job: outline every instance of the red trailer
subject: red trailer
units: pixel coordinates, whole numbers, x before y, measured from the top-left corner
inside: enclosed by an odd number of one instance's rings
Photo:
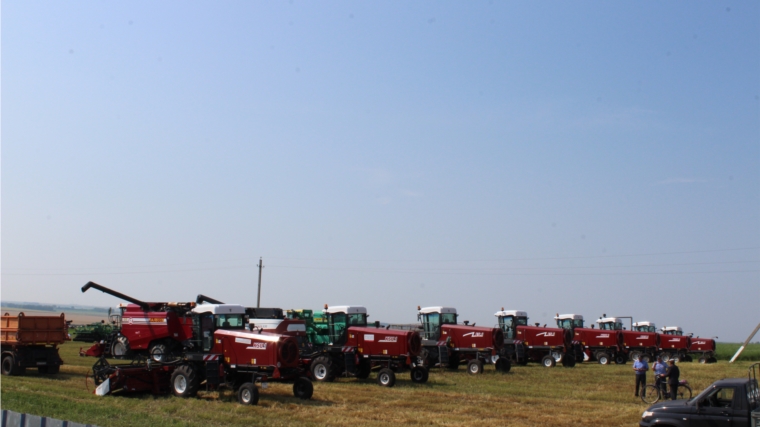
[[[579,343],[583,347],[584,359],[594,360],[603,365],[607,365],[613,361],[617,364],[625,364],[627,360],[627,356],[623,349],[623,335],[621,331],[607,330],[600,330],[592,328],[584,328],[584,320],[582,315],[574,314],[557,314],[555,318],[558,327],[572,331],[574,341]]]
[[[686,361],[690,361],[688,354],[692,341],[690,336],[684,336],[682,328],[677,326],[666,326],[661,329],[663,333],[660,338],[660,355],[665,362],[672,358],[679,362]]]
[[[505,311],[502,307],[501,311],[495,313],[500,329],[504,332],[505,345],[501,353],[506,359],[510,359],[521,365],[526,365],[529,361],[538,362],[547,367],[554,367],[558,362],[567,367],[574,367],[577,360],[582,360],[582,349],[579,343],[574,342],[572,331],[563,329],[542,327],[537,324],[528,327],[528,316],[526,311],[512,310]]]
[[[2,375],[23,375],[27,368],[36,368],[40,374],[57,374],[63,362],[59,355],[57,346],[69,340],[64,313],[59,316],[27,316],[22,312],[15,316],[5,313],[2,317],[2,322],[0,326],[0,335],[2,366]]]

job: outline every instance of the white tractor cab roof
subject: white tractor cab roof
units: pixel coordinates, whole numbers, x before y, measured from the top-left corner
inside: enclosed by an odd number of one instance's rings
[[[584,320],[582,315],[574,314],[559,314],[554,317],[555,320],[565,320],[569,319],[574,320]]]
[[[637,322],[633,323],[634,328],[635,327],[643,326],[650,327],[648,326],[655,327],[655,323],[653,322],[646,321],[642,322]]]
[[[333,314],[337,313],[356,314],[367,314],[366,308],[362,306],[354,306],[345,305],[341,306],[330,306],[326,307],[323,311],[324,313]]]
[[[284,320],[282,319],[249,319],[249,324],[253,326],[255,329],[272,330],[276,329]],[[305,323],[292,323],[287,326],[287,331],[292,332],[305,332],[306,330]]]
[[[676,332],[681,332],[683,331],[681,327],[675,326],[666,326],[661,329],[661,330],[665,332],[675,331]]]
[[[192,312],[200,314],[201,313],[211,313],[215,315],[228,314],[245,314],[246,312],[244,307],[240,305],[234,304],[201,304],[192,309]]]
[[[419,309],[419,313],[422,314],[438,313],[443,314],[457,314],[456,308],[451,307],[436,306],[432,307],[427,307]]]
[[[515,317],[528,317],[528,315],[526,311],[513,310],[503,310],[495,313],[495,316],[498,317],[514,316]]]
[[[597,320],[596,319],[596,323],[602,324],[603,323],[619,323],[623,324],[621,318],[613,317],[604,317],[606,318],[601,318]]]

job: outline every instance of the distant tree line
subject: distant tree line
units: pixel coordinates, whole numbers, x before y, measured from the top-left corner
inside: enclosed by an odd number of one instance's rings
[[[69,306],[57,305],[49,305],[33,303],[2,302],[2,306],[8,308],[14,308],[45,311],[61,311],[65,310],[90,311],[108,313],[108,308],[93,307],[89,308]]]

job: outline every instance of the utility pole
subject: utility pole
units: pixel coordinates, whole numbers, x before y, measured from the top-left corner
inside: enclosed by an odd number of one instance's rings
[[[260,256],[260,260],[258,265],[257,266],[259,270],[258,277],[258,291],[257,304],[257,308],[260,308],[261,287],[261,281],[263,264],[262,259]]]

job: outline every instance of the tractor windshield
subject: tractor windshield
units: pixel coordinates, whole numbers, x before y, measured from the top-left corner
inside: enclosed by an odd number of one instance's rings
[[[505,334],[505,338],[510,339],[514,339],[515,321],[514,316],[502,316],[498,318],[499,326]]]
[[[328,326],[330,342],[336,345],[342,345],[346,340],[346,329],[351,326],[366,326],[366,313],[355,313],[351,314],[341,313],[332,313],[328,315]]]
[[[671,335],[679,335],[679,336],[683,334],[683,332],[681,331],[671,330],[667,330],[669,331],[664,331],[664,334]]]
[[[457,315],[453,313],[444,313],[442,314],[441,315],[441,324],[456,324],[457,322]]]
[[[349,326],[365,326],[367,325],[366,314],[362,313],[357,313],[353,314],[348,314],[348,322]]]
[[[607,322],[603,323],[599,324],[601,330],[621,330],[623,329],[622,324],[621,322]]]
[[[573,322],[573,326],[576,328],[583,328],[584,326],[584,321],[581,319],[574,319]]]
[[[572,330],[574,326],[572,319],[558,319],[557,321],[557,325],[559,328]]]
[[[222,314],[220,315],[216,315],[215,318],[216,328],[221,329],[245,329],[245,320],[243,314]]]
[[[437,340],[440,333],[441,317],[439,313],[427,313],[422,316],[422,322],[424,335],[424,339],[431,340]]]

